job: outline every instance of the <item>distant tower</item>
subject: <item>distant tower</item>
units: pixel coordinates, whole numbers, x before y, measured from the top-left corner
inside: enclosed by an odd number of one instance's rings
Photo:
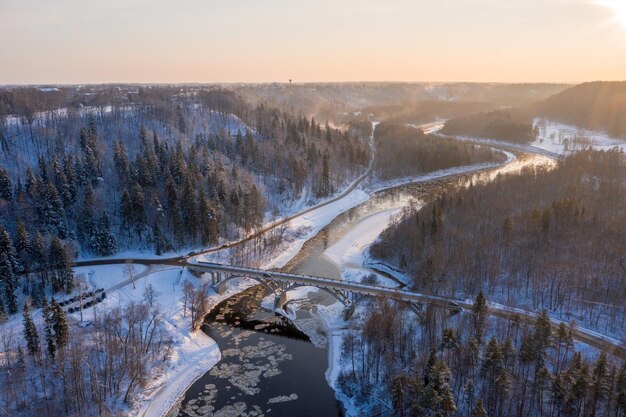
[[[289,79],[289,83],[291,86],[292,82],[292,79]]]

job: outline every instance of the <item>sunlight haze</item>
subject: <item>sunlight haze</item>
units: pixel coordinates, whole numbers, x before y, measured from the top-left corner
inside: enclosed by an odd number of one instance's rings
[[[430,1],[392,0],[383,3],[369,0],[298,2],[274,0],[241,0],[225,2],[190,0],[175,2],[162,0],[100,1],[58,0],[52,9],[48,2],[33,0],[4,0],[0,5],[0,52],[5,58],[0,68],[0,83],[202,82],[345,81],[470,81],[517,82],[575,82],[626,78],[626,2],[622,0],[449,0]]]

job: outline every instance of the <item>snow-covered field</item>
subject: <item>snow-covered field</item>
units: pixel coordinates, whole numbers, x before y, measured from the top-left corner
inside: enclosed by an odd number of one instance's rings
[[[538,133],[536,140],[531,143],[531,146],[559,154],[566,154],[591,147],[596,150],[607,150],[617,146],[626,152],[626,140],[622,139],[613,138],[602,132],[588,130],[546,119],[536,118],[533,122],[533,126],[537,129]]]

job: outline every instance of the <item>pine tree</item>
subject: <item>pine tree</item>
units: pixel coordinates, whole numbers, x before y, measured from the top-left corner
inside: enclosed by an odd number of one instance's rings
[[[606,353],[602,351],[594,366],[592,378],[591,395],[592,407],[594,416],[598,406],[601,402],[605,401],[608,396],[610,388],[610,382],[608,372],[608,367]]]
[[[474,320],[474,330],[476,339],[481,343],[484,335],[486,321],[486,317],[488,316],[488,308],[487,300],[482,291],[480,291],[475,301],[473,306]]]
[[[437,361],[431,372],[431,376],[425,388],[424,407],[433,412],[436,417],[445,417],[454,415],[457,409],[454,396],[450,385],[451,377],[450,371],[447,366],[443,361]]]
[[[67,188],[66,190],[67,194],[66,198],[69,197],[69,201],[72,205],[74,203],[77,195],[77,185],[74,170],[73,161],[71,156],[65,155],[63,162],[63,170],[66,181]]]
[[[12,272],[21,272],[23,268],[19,260],[12,240],[8,232],[4,226],[0,224],[0,254],[5,254],[12,268]]]
[[[41,198],[37,206],[40,223],[43,231],[58,235],[62,239],[67,237],[67,230],[64,219],[65,219],[65,210],[57,189],[53,184],[48,182],[42,185]]]
[[[503,363],[501,351],[500,346],[496,338],[492,337],[489,342],[486,349],[485,356],[482,366],[481,370],[484,375],[491,379],[496,378],[500,372],[503,368]]]
[[[541,314],[537,316],[535,323],[535,334],[536,352],[538,356],[545,356],[545,350],[550,346],[551,330],[551,323],[548,315],[547,310],[544,309]]]
[[[94,217],[94,199],[93,190],[91,184],[87,183],[84,188],[82,205],[76,221],[77,231],[77,237],[80,243],[85,247],[89,249],[96,232]]]
[[[24,330],[23,332],[29,354],[34,357],[40,350],[40,341],[38,333],[35,325],[32,319],[30,307],[26,302],[24,305],[23,318]]]
[[[110,223],[106,212],[103,212],[98,224],[95,235],[92,240],[92,246],[95,254],[102,256],[109,256],[115,253],[117,249],[117,243],[110,229]]]
[[[71,261],[67,253],[60,240],[55,235],[51,242],[49,259],[50,261],[50,266],[53,270],[53,291],[57,292],[62,290],[69,294],[73,287],[73,272],[71,266]]]
[[[54,337],[53,322],[54,324],[53,312],[51,306],[45,302],[43,309],[44,327],[44,332],[47,349],[49,356],[54,360],[56,352],[56,347]]]
[[[18,284],[12,265],[8,258],[6,253],[0,253],[0,286],[4,288],[4,297],[9,313],[13,314],[17,312],[17,300],[16,291]]]
[[[29,250],[30,242],[30,238],[24,222],[20,218],[16,222],[15,250],[18,254],[23,253],[27,253]]]
[[[201,243],[205,246],[217,243],[219,231],[216,216],[214,211],[211,207],[208,199],[204,196],[204,192],[201,190],[199,198],[199,214],[201,234]]]
[[[36,267],[43,268],[45,264],[45,257],[43,237],[39,231],[37,231],[34,236],[32,242],[30,246],[30,252],[31,260]]]
[[[487,413],[484,407],[482,399],[478,399],[475,406],[472,411],[471,417],[488,417]]]
[[[404,378],[401,376],[395,376],[392,381],[392,402],[395,416],[402,417],[404,416],[404,396],[405,398],[404,389]]]
[[[155,247],[155,255],[161,255],[169,250],[169,246],[166,239],[161,232],[159,227],[156,222],[153,227],[153,235]]]
[[[144,196],[143,191],[139,183],[135,182],[131,190],[132,221],[134,225],[136,234],[140,235],[143,230],[144,224],[145,209],[144,202]]]
[[[131,198],[129,193],[127,189],[123,189],[121,198],[120,207],[120,213],[122,225],[125,228],[129,230],[130,227],[133,223],[133,207]]]
[[[7,201],[13,201],[13,186],[7,171],[5,168],[0,168],[0,199],[3,199]]]
[[[322,162],[322,173],[320,189],[320,193],[319,193],[321,197],[327,196],[332,193],[331,186],[330,174],[329,161],[329,154],[327,150],[324,154]]]
[[[51,304],[51,308],[53,313],[53,327],[55,339],[56,347],[60,350],[64,348],[68,344],[69,340],[69,327],[66,314],[65,312],[53,297]]]
[[[114,144],[114,164],[118,175],[119,183],[123,185],[128,182],[130,171],[129,166],[130,166],[126,151],[125,145],[120,141],[116,141]]]
[[[2,298],[0,298],[0,324],[5,322],[7,318],[6,313],[4,308],[4,304]]]

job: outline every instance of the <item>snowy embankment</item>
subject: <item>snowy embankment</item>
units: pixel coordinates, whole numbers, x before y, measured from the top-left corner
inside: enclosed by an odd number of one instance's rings
[[[402,207],[397,207],[390,209],[378,212],[363,219],[351,229],[333,245],[324,251],[323,255],[330,259],[338,267],[341,272],[342,279],[346,281],[361,282],[363,278],[371,274],[372,271],[364,268],[365,256],[371,245],[393,220],[395,216],[399,215],[402,211]],[[377,284],[382,286],[393,287],[397,287],[398,283],[380,274],[375,273]]]
[[[152,307],[159,309],[165,330],[170,340],[171,348],[169,357],[160,363],[152,364],[151,379],[138,397],[135,408],[130,411],[130,415],[165,415],[175,401],[193,381],[220,360],[220,352],[215,342],[202,332],[191,332],[190,327],[191,319],[184,314],[183,297],[183,284],[187,279],[197,285],[197,279],[189,275],[187,271],[178,267],[154,267],[141,271],[138,265],[133,279],[128,278],[127,268],[124,264],[75,268],[77,274],[83,274],[88,277],[89,283],[95,287],[107,289],[107,298],[95,308],[87,309],[83,312],[84,320],[88,320],[90,314],[96,314],[97,310],[108,309],[146,300],[144,295],[149,284],[156,292]],[[79,313],[69,315],[77,320],[81,319]]]
[[[510,152],[502,151],[508,158],[502,163],[483,163],[472,165],[444,169],[425,174],[400,178],[387,181],[379,181],[369,185],[372,192],[384,191],[384,190],[414,183],[421,183],[456,175],[472,173],[493,168],[497,168],[510,163],[516,159],[516,156]]]

